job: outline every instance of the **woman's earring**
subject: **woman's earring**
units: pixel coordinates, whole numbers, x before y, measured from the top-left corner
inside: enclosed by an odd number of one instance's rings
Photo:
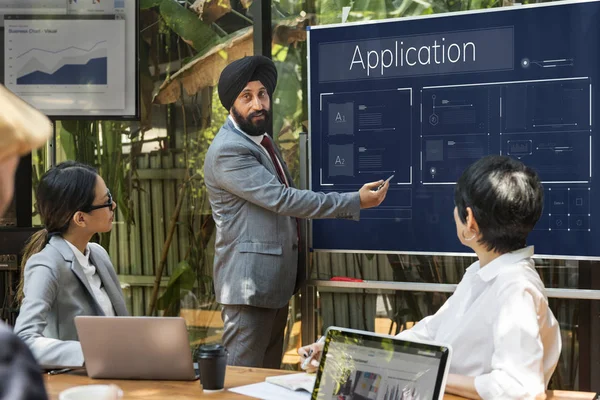
[[[464,229],[461,233],[461,234],[463,238],[463,240],[467,241],[471,241],[472,240],[476,237],[476,233],[474,233],[472,237],[469,238],[465,237]]]

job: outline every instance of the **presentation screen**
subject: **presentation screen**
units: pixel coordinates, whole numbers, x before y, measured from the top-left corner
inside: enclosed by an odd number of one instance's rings
[[[548,3],[463,13],[454,13],[359,24],[344,24],[309,28],[310,187],[317,192],[356,192],[364,183],[392,177],[387,197],[380,207],[362,211],[359,223],[343,220],[312,220],[312,249],[327,251],[365,251],[425,254],[467,254],[472,252],[458,241],[453,215],[455,183],[465,168],[485,155],[498,154],[516,158],[535,169],[542,179],[545,197],[543,214],[528,240],[538,255],[566,258],[597,259],[600,255],[600,216],[592,206],[597,203],[600,192],[600,163],[593,159],[599,152],[600,141],[597,137],[600,30],[600,1]]]
[[[138,27],[138,9],[137,0],[87,0],[68,0],[10,1],[2,0],[0,4],[4,27],[4,85],[24,100],[48,115],[55,118],[70,117],[115,118],[135,119],[139,116],[137,45]]]

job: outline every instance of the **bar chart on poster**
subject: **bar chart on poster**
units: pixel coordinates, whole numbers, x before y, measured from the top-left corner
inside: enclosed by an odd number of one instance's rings
[[[309,153],[311,190],[345,192],[358,190],[364,183],[393,176],[387,197],[380,207],[361,211],[361,222],[338,220],[315,220],[311,222],[312,247],[315,251],[386,252],[425,254],[468,254],[471,250],[459,244],[453,217],[455,183],[465,168],[485,155],[499,154],[517,158],[537,170],[544,185],[544,208],[542,216],[528,240],[538,255],[565,258],[600,259],[599,215],[592,206],[600,190],[593,177],[600,175],[599,163],[594,161],[600,142],[596,137],[597,112],[594,100],[598,96],[600,27],[595,21],[600,15],[600,1],[560,2],[463,13],[454,13],[359,24],[342,24],[311,28],[308,33],[310,110]]]

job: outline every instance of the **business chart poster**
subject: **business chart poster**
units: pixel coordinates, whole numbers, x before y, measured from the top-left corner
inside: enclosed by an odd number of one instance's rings
[[[123,109],[125,105],[125,20],[55,19],[40,19],[33,17],[29,19],[5,20],[5,85],[40,110],[54,110],[89,109],[102,110]]]
[[[597,130],[600,68],[600,2],[558,2],[464,13],[443,14],[362,24],[350,24],[313,27],[309,30],[310,152],[310,189],[325,192],[356,192],[364,183],[394,176],[386,199],[379,208],[362,211],[360,223],[343,220],[312,220],[312,248],[318,251],[365,251],[431,254],[463,254],[472,252],[458,242],[453,216],[455,182],[466,167],[485,155],[498,154],[511,156],[534,168],[543,180],[545,199],[543,215],[529,238],[538,255],[569,258],[600,259],[600,214],[594,207],[600,195],[600,162],[594,159],[600,152]]]

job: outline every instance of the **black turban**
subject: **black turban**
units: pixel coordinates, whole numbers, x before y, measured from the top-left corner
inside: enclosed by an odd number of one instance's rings
[[[264,85],[270,97],[275,89],[277,81],[277,71],[272,60],[264,56],[247,56],[233,62],[226,66],[222,72],[218,84],[218,92],[222,105],[228,110],[230,110],[238,96],[248,83],[252,81],[259,81]]]

